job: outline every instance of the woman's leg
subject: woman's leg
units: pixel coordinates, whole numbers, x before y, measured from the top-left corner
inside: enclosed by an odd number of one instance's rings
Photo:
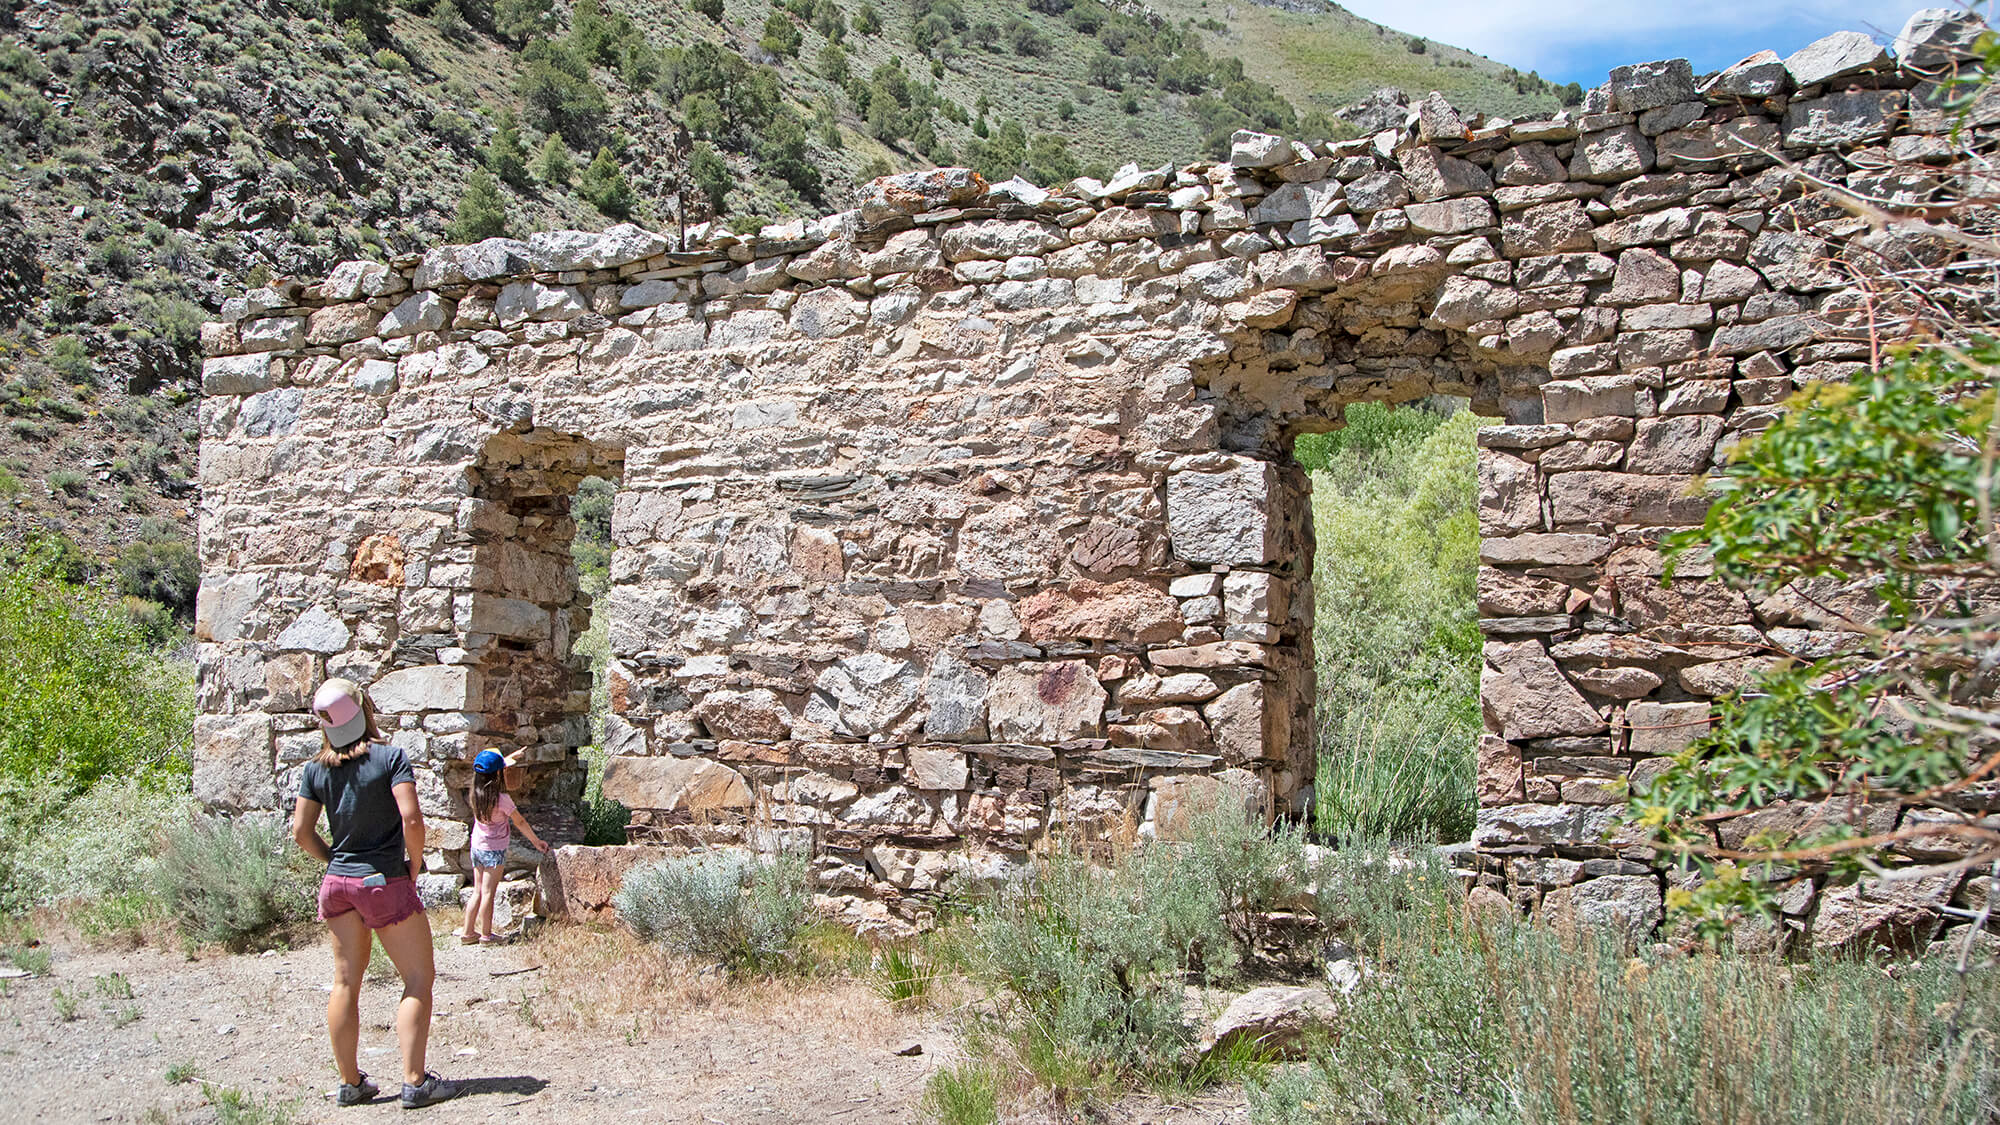
[[[358,1000],[371,950],[371,933],[358,911],[350,910],[328,919],[334,955],[334,980],[326,1011],[327,1026],[341,1082],[352,1085],[361,1081],[357,1057],[359,1026]]]
[[[398,1009],[396,1023],[403,1058],[404,1082],[414,1085],[424,1082],[428,1034],[430,1029],[434,975],[434,954],[427,915],[420,911],[399,922],[375,932],[405,986]]]

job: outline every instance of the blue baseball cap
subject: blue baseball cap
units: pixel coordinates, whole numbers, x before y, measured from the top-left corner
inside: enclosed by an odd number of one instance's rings
[[[475,772],[488,774],[501,772],[505,765],[505,759],[497,750],[488,749],[480,752],[475,759],[473,765]]]

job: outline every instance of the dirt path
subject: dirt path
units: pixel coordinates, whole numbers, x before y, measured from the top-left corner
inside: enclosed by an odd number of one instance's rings
[[[960,1057],[942,1016],[897,1013],[863,980],[779,981],[730,986],[711,976],[663,975],[658,967],[634,968],[633,945],[578,931],[556,939],[483,950],[440,939],[430,1067],[469,1086],[460,1100],[426,1114],[439,1121],[661,1122],[673,1125],[896,1125],[924,1120],[918,1103],[931,1070]],[[324,1035],[323,1016],[331,954],[323,943],[287,952],[186,958],[152,949],[105,952],[55,940],[50,975],[0,981],[0,1120],[206,1125],[222,1118],[201,1083],[240,1090],[255,1107],[278,1107],[295,1122],[409,1121],[395,1102],[399,1065],[391,1019],[398,989],[393,977],[371,978],[363,998],[362,1064],[389,1094],[373,1105],[337,1110],[325,1096],[336,1083]],[[1099,1119],[1150,1125],[1236,1125],[1247,1120],[1241,1099],[1224,1095],[1181,1108],[1133,1097]],[[193,1081],[169,1082],[175,1068],[195,1072]],[[924,1044],[920,1056],[896,1053],[914,1042]],[[438,915],[432,925],[442,934],[451,919]],[[259,1125],[279,1118],[246,1116]]]
[[[494,977],[494,970],[525,968],[534,948],[467,949],[453,943],[440,949],[430,1066],[450,1077],[472,1080],[461,1102],[430,1115],[447,1121],[645,1121],[760,1125],[798,1122],[885,1123],[912,1121],[930,1069],[951,1042],[921,1020],[896,1016],[867,988],[852,982],[807,984],[792,1003],[700,1008],[637,1020],[624,1033],[531,1027],[521,1003],[550,1005],[535,971]],[[330,956],[324,945],[286,953],[187,959],[154,951],[57,953],[50,977],[8,981],[0,1000],[2,1119],[53,1122],[206,1122],[218,1119],[196,1082],[168,1084],[168,1068],[191,1065],[205,1081],[241,1090],[263,1104],[285,1106],[299,1122],[405,1119],[391,1096],[372,1106],[337,1110],[323,1096],[335,1084],[322,1023]],[[399,1066],[390,1020],[398,990],[392,979],[370,982],[363,998],[362,1065],[393,1095]],[[911,1041],[927,1042],[927,1054],[902,1058],[893,1051]],[[115,972],[131,985],[130,1000],[108,976]]]

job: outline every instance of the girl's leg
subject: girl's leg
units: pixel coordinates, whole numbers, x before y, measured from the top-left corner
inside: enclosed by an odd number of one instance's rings
[[[401,921],[377,931],[377,936],[405,985],[398,1009],[396,1023],[403,1059],[404,1082],[417,1086],[424,1081],[428,1034],[430,1029],[434,975],[434,958],[430,926],[426,915],[420,911]]]
[[[482,882],[484,893],[481,901],[480,932],[483,937],[493,936],[493,918],[497,897],[497,889],[504,871],[502,865],[489,868],[479,869],[479,877]]]
[[[328,920],[334,955],[334,980],[326,1011],[327,1025],[337,1068],[343,1083],[352,1085],[361,1081],[357,1058],[359,1026],[358,1000],[371,950],[371,934],[358,911],[351,910]]]
[[[479,903],[482,887],[479,868],[475,867],[471,886],[474,893],[466,905],[463,925],[460,932],[461,938],[469,942],[477,937],[477,922]]]

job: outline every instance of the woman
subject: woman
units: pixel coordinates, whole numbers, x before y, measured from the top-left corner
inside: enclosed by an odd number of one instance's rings
[[[434,968],[430,926],[414,886],[424,850],[425,827],[416,794],[413,770],[402,749],[380,742],[369,704],[357,684],[336,677],[320,685],[312,705],[324,734],[323,750],[303,768],[294,821],[294,838],[307,853],[328,865],[318,895],[319,917],[330,927],[336,972],[327,1010],[328,1029],[341,1082],[335,1101],[344,1106],[371,1101],[380,1091],[358,1068],[359,995],[370,956],[372,932],[392,961],[404,985],[396,1022],[403,1060],[402,1106],[415,1109],[454,1097],[458,1086],[426,1071],[425,1058],[431,1014]],[[332,842],[322,839],[316,827],[322,809],[326,810]]]

